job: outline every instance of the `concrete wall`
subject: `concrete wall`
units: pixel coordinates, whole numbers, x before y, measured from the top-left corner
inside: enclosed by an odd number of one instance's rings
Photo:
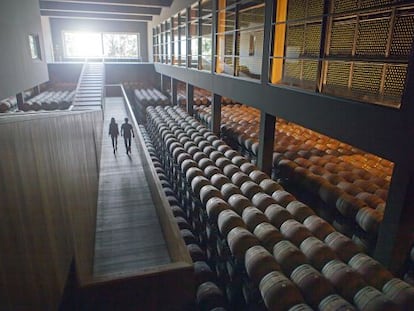
[[[0,53],[0,99],[12,96],[24,90],[31,88],[48,80],[48,73],[44,54],[39,5],[39,1],[23,0],[2,0],[0,3],[0,40],[1,44]],[[29,41],[28,36],[31,34],[39,36],[41,51],[41,59],[32,59],[30,51]]]
[[[62,31],[77,31],[100,32],[134,32],[140,34],[140,53],[142,61],[148,61],[148,40],[147,22],[137,22],[133,21],[123,22],[120,21],[98,20],[66,19],[62,18],[50,18],[50,22],[55,61],[59,61],[63,60],[63,48]]]
[[[54,61],[53,50],[53,45],[52,41],[50,25],[50,21],[48,16],[41,16],[41,21],[43,36],[44,43],[45,59],[47,63],[50,63]]]
[[[77,84],[83,67],[83,63],[49,63],[48,68],[50,80],[53,83],[72,83]]]
[[[82,281],[91,276],[94,242],[98,185],[98,158],[102,133],[102,112],[76,113],[38,114],[4,117],[0,117],[0,203],[0,310],[57,310],[64,288],[72,260],[75,259],[78,275]]]
[[[106,84],[117,84],[127,82],[143,82],[144,84],[155,85],[156,81],[155,70],[153,64],[149,63],[105,63],[105,68]]]

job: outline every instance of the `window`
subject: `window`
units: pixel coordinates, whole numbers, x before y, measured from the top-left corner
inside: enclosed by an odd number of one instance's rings
[[[257,0],[253,1],[242,0],[234,1],[218,0],[217,15],[218,25],[216,35],[217,44],[216,53],[216,73],[226,74],[253,79],[260,79],[261,75],[262,56],[264,32],[263,28],[265,11],[264,1]]]
[[[32,59],[41,59],[40,50],[39,36],[31,34],[31,35],[28,36],[31,56]]]
[[[64,52],[65,57],[70,58],[100,57],[111,58],[125,58],[136,59],[140,57],[139,50],[140,43],[139,40],[139,34],[135,33],[99,33],[77,32],[63,32]]]
[[[112,33],[103,33],[103,48],[105,57],[114,58],[139,58],[139,52],[138,45],[139,34]]]

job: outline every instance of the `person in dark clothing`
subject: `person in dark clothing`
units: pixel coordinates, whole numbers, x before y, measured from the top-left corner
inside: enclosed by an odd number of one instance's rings
[[[132,125],[128,123],[128,118],[124,118],[125,122],[121,127],[121,136],[125,137],[124,138],[125,145],[126,149],[126,154],[131,153],[131,134],[132,132],[132,137],[136,137],[135,136]]]
[[[109,135],[111,136],[113,149],[114,155],[117,149],[117,138],[119,134],[118,124],[115,122],[115,118],[112,117],[110,122],[109,129]]]

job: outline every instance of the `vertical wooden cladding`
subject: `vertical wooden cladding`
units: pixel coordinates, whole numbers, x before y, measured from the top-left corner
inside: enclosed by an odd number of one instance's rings
[[[15,121],[8,119],[0,120],[0,163],[1,208],[0,213],[0,251],[1,255],[0,268],[0,310],[28,309],[33,310],[57,309],[68,273],[71,260],[75,256],[78,272],[81,277],[91,275],[98,181],[97,162],[97,155],[100,151],[96,144],[101,136],[101,112],[92,113],[22,117]]]

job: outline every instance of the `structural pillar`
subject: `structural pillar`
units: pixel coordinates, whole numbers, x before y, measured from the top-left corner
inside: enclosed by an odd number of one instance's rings
[[[160,88],[161,92],[165,93],[164,92],[164,86],[163,75],[161,72],[160,77]]]
[[[272,170],[272,166],[274,139],[276,117],[265,112],[261,111],[260,121],[259,144],[259,148],[257,158],[257,164],[260,170],[271,176]]]
[[[178,104],[177,97],[177,89],[178,81],[176,79],[172,78],[171,79],[171,101],[173,106],[176,106]]]
[[[40,94],[41,91],[40,86],[41,85],[36,85],[34,89],[34,95],[36,95]]]
[[[194,100],[194,86],[188,83],[186,83],[186,107],[187,113],[191,116],[193,116],[194,112],[193,110]]]
[[[17,106],[19,110],[22,110],[23,105],[24,101],[24,98],[23,93],[18,93],[17,95],[16,93]]]
[[[414,126],[412,120],[414,120],[414,108],[412,104],[414,101],[414,89],[406,86],[413,85],[414,81],[414,44],[413,42],[407,72],[406,85],[401,102],[400,113],[402,116],[401,121],[405,134],[403,138],[399,137],[394,138],[400,140],[399,156],[394,161],[394,167],[383,219],[380,225],[378,234],[377,243],[374,254],[374,258],[390,269],[397,277],[403,277],[405,265],[414,241],[413,225],[414,221],[414,163],[412,160],[414,156],[414,145],[411,143],[414,139]]]
[[[221,117],[221,98],[222,96],[217,94],[213,94],[212,108],[211,115],[211,126],[210,128],[212,132],[218,136],[220,135]]]

